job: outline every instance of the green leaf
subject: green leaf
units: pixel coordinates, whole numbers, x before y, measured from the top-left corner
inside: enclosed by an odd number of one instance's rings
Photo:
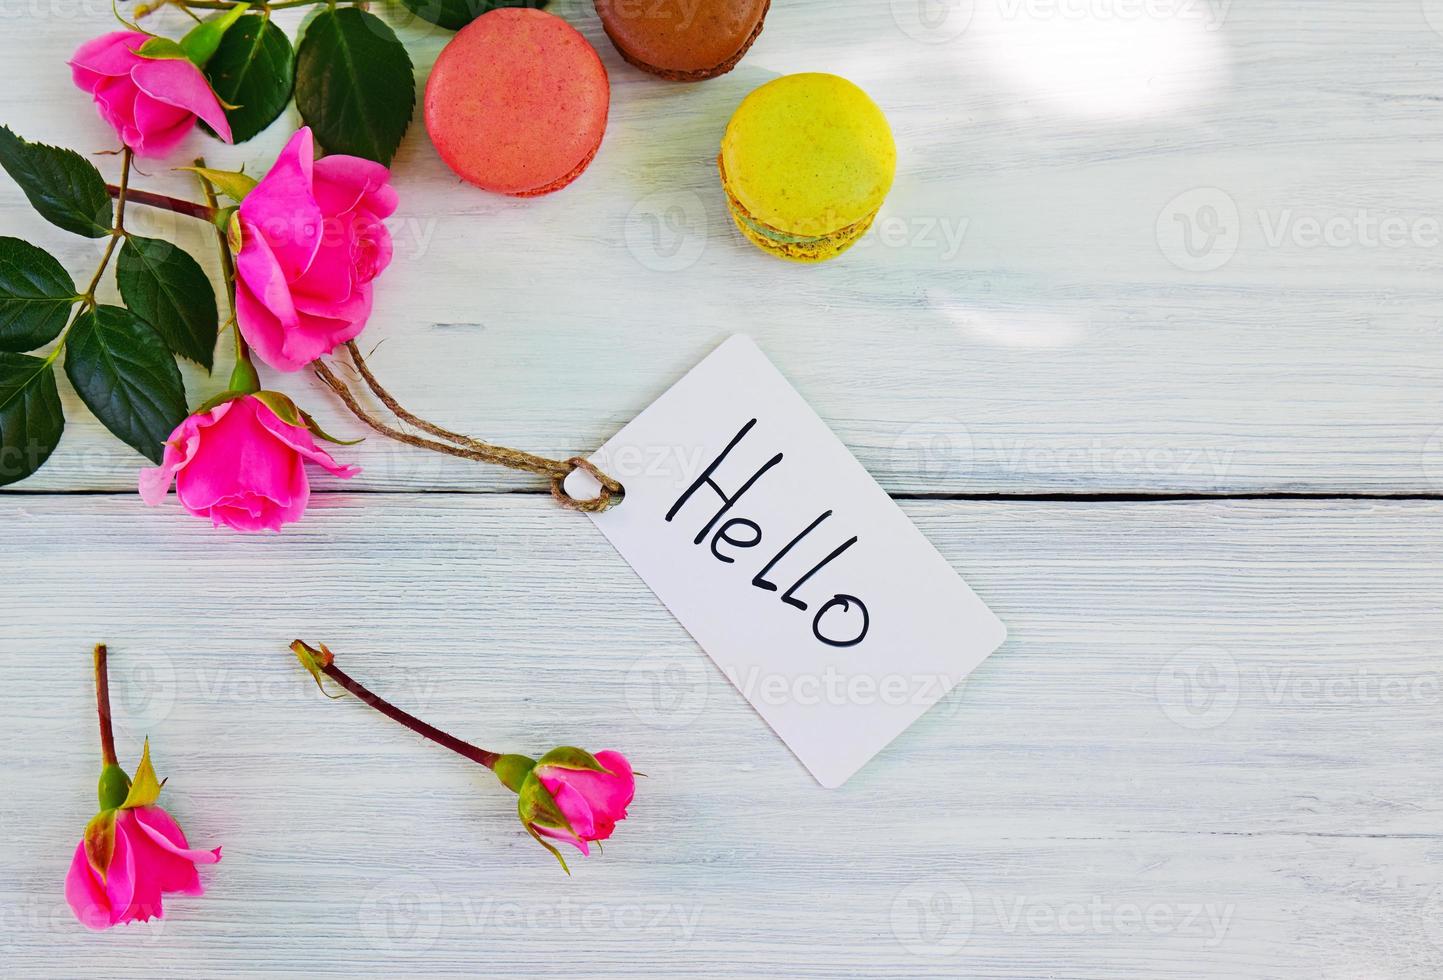
[[[129,792],[121,806],[122,810],[152,805],[158,800],[163,784],[157,777],[149,756],[148,738],[146,739],[141,760],[134,775]]]
[[[86,405],[112,433],[157,464],[162,460],[164,442],[187,414],[181,375],[165,343],[152,327],[127,309],[101,305],[79,317],[71,329],[67,343],[66,374]]]
[[[41,347],[56,337],[64,327],[72,305],[79,299],[72,279],[59,262],[44,250],[16,238],[0,237],[0,350],[20,352]]]
[[[16,482],[32,474],[44,464],[58,444],[64,429],[64,417],[51,364],[45,360],[28,355],[0,352],[0,486]]]
[[[109,235],[113,222],[113,210],[104,180],[97,169],[75,151],[26,141],[15,135],[8,127],[0,126],[0,164],[18,184],[32,205],[45,219],[67,231],[93,238]]]
[[[277,118],[290,100],[295,76],[295,59],[292,47],[284,32],[263,15],[247,14],[228,30],[204,70],[218,98],[223,102],[238,107],[225,110],[234,140],[237,144],[251,139]],[[217,182],[224,192],[231,193]]]
[[[549,0],[402,0],[403,4],[415,14],[425,20],[449,30],[458,30],[482,14],[494,9],[505,7],[521,7],[539,9],[546,7]]]
[[[202,268],[187,252],[170,242],[132,236],[127,239],[119,254],[116,274],[120,292],[130,310],[151,325],[174,352],[211,370],[219,327],[217,307],[212,285]]]
[[[296,104],[305,122],[311,126],[319,143],[326,151],[360,156],[389,165],[411,119],[415,102],[415,85],[410,58],[390,27],[374,15],[353,7],[322,12],[312,21],[300,43],[296,71]]]
[[[100,812],[90,820],[85,828],[83,836],[85,853],[89,864],[104,881],[113,856],[115,843],[115,827],[117,812],[112,808]]]

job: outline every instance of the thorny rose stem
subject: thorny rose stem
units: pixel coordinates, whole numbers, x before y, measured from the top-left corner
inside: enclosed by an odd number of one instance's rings
[[[335,665],[331,653],[323,647],[318,651],[297,639],[292,645],[292,649],[299,654],[303,652],[312,659],[319,669],[343,688],[369,706],[420,735],[472,761],[491,769],[500,755],[468,743],[427,723],[397,707],[370,691]]]
[[[94,648],[93,654],[94,672],[101,745],[103,761],[106,766],[118,765],[114,743],[108,683],[107,648],[105,644],[97,644]]]

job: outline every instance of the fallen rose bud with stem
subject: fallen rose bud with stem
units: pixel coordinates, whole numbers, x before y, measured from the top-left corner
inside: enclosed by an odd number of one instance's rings
[[[527,832],[555,856],[569,875],[565,860],[550,840],[567,842],[589,857],[589,844],[609,838],[617,822],[625,818],[635,790],[634,774],[626,757],[610,749],[593,755],[579,748],[564,746],[553,749],[537,759],[517,754],[502,754],[481,748],[439,729],[381,698],[335,665],[333,653],[323,644],[315,648],[298,639],[291,644],[291,649],[325,694],[321,679],[323,675],[375,710],[427,739],[493,771],[501,783],[518,794],[518,814]]]

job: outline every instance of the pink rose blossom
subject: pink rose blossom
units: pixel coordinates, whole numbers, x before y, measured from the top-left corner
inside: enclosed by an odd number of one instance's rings
[[[139,483],[140,493],[146,504],[157,505],[164,499],[173,479],[180,504],[190,513],[243,532],[275,530],[302,517],[309,499],[309,482],[304,462],[315,462],[337,477],[350,478],[360,470],[339,464],[317,445],[306,427],[286,423],[259,398],[249,395],[220,404],[209,411],[188,416],[174,431],[167,442],[161,466],[141,471]]]
[[[605,750],[595,754],[596,761],[608,771],[568,768],[543,762],[537,764],[533,771],[570,825],[570,831],[532,823],[532,829],[545,836],[572,844],[589,857],[589,842],[608,839],[613,832],[616,823],[626,817],[626,811],[634,796],[635,780],[629,761],[617,751]]]
[[[150,37],[135,31],[117,31],[84,43],[69,62],[75,84],[92,96],[103,120],[113,128],[123,143],[140,156],[160,156],[173,149],[193,127],[197,117],[203,119],[225,142],[231,142],[231,131],[223,109],[198,66],[187,60],[178,58],[150,59],[135,53]]]
[[[65,882],[66,899],[78,920],[89,929],[102,930],[118,924],[163,917],[162,894],[170,893],[196,896],[204,892],[194,865],[218,863],[222,849],[191,850],[182,830],[163,808],[154,805],[119,810],[115,819],[114,847],[106,874],[102,877],[90,863],[83,840],[77,847]]]
[[[260,359],[277,370],[296,371],[361,333],[372,310],[372,281],[392,259],[392,239],[382,220],[394,212],[398,201],[385,166],[360,158],[335,154],[315,161],[311,130],[304,127],[293,136],[267,175],[247,194],[238,211],[242,247],[237,258],[237,318],[242,333]]]

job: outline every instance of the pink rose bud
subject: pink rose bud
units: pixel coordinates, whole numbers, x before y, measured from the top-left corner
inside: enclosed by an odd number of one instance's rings
[[[372,311],[372,281],[392,260],[392,241],[383,220],[396,210],[398,196],[389,183],[389,170],[378,163],[347,155],[331,155],[315,161],[311,130],[303,127],[293,136],[265,177],[246,195],[237,212],[241,245],[237,259],[237,321],[244,337],[259,358],[276,370],[296,371],[360,334]]]
[[[189,513],[244,532],[276,530],[301,518],[309,500],[309,482],[304,462],[309,461],[344,479],[355,475],[360,469],[341,465],[316,445],[310,430],[303,424],[286,422],[258,395],[246,395],[189,416],[170,434],[161,466],[142,470],[139,480],[141,499],[153,506],[163,501],[173,480],[179,501]]]
[[[635,790],[635,780],[629,761],[618,752],[608,750],[592,755],[580,749],[565,747],[554,749],[535,761],[516,755],[501,756],[494,769],[503,783],[518,792],[518,812],[528,831],[566,866],[560,852],[543,838],[567,842],[589,857],[589,843],[610,838],[617,822],[625,818]]]
[[[118,924],[163,917],[163,894],[201,895],[203,891],[195,865],[218,863],[222,849],[202,850],[191,849],[182,830],[164,809],[154,804],[162,788],[151,765],[147,744],[133,784],[117,764],[106,764],[100,779],[101,812],[91,821],[75,851],[65,884],[66,899],[77,919],[88,928],[102,930]]]
[[[140,156],[160,156],[173,149],[192,128],[199,116],[226,142],[231,142],[231,131],[223,109],[199,67],[184,57],[146,58],[136,52],[151,38],[136,31],[119,31],[100,36],[80,46],[69,63],[75,84],[92,96],[102,119],[113,128],[123,143]]]

